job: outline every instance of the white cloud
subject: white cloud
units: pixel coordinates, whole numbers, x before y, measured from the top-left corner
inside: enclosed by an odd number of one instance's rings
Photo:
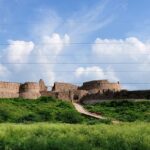
[[[97,59],[99,63],[100,62],[107,63],[102,67],[106,67],[106,64],[112,67],[122,83],[127,83],[124,85],[130,87],[130,89],[135,88],[139,89],[143,88],[147,88],[145,84],[141,85],[137,83],[150,83],[149,76],[150,67],[149,66],[150,58],[149,54],[150,50],[150,42],[144,42],[135,37],[129,37],[125,39],[103,39],[97,38],[92,46],[92,51],[96,61]],[[113,63],[118,63],[118,65],[113,65]],[[136,83],[134,84],[129,84],[131,83]],[[121,64],[121,63],[125,63],[126,64]],[[119,71],[123,71],[124,72],[119,72]],[[129,83],[128,85],[126,84]]]
[[[105,70],[97,66],[93,66],[91,67],[81,67],[77,68],[75,74],[77,78],[81,78],[85,80],[97,80],[95,79],[99,80],[108,79],[112,81],[118,81],[118,79],[113,71],[113,70],[108,68],[104,71]]]
[[[0,65],[0,78],[3,79],[9,78],[8,77],[10,74],[9,70],[4,66],[1,64]]]
[[[62,51],[66,45],[68,45],[70,41],[70,37],[66,34],[62,37],[57,33],[53,33],[52,35],[48,36],[42,36],[39,40],[38,44],[35,44],[31,41],[29,42],[17,40],[18,41],[9,40],[9,45],[3,50],[3,54],[1,56],[1,60],[2,62],[6,62],[6,64],[0,65],[0,77],[7,74],[11,72],[12,73],[12,77],[10,77],[11,79],[16,80],[16,76],[19,79],[21,75],[21,77],[24,81],[27,80],[38,81],[40,77],[41,78],[45,79],[48,84],[53,83],[55,80],[55,74],[54,69],[55,63],[53,64],[48,64],[51,63],[56,62],[57,55],[59,55]],[[31,64],[34,63],[34,65]],[[48,57],[51,56],[53,57]]]
[[[92,46],[92,51],[96,58],[101,58],[102,61],[110,62],[114,62],[137,63],[143,63],[149,60],[147,53],[149,53],[150,49],[150,42],[143,42],[138,39],[139,38],[133,37],[129,37],[123,40],[123,39],[116,40],[118,39],[103,39],[97,38]],[[106,56],[109,56],[107,60],[106,57]],[[139,66],[140,68],[140,65]]]
[[[9,46],[5,49],[5,53],[6,59],[7,59],[9,63],[15,63],[26,62],[28,61],[28,57],[33,50],[34,48],[34,43],[30,41],[31,42],[21,41],[18,40],[18,41],[9,40]]]
[[[70,40],[70,38],[66,33],[62,38],[58,33],[54,33],[50,36],[45,36],[40,39],[41,43],[35,47],[35,49],[33,53],[35,53],[37,56],[35,61],[38,62],[39,64],[39,66],[35,69],[38,69],[39,73],[38,77],[39,76],[44,79],[45,79],[48,84],[52,84],[55,81],[56,77],[54,70],[54,69],[56,65],[55,63],[57,63],[56,59],[58,55],[62,52],[65,46],[69,44]],[[44,63],[42,64],[40,64],[40,63]],[[51,63],[53,64],[48,64]]]
[[[110,54],[114,56],[116,56],[118,54],[126,54],[126,53],[130,55],[128,56],[132,56],[138,54],[138,55],[141,54],[145,53],[150,47],[150,45],[142,42],[138,39],[135,37],[129,37],[124,40],[120,39],[119,40],[113,39],[102,39],[98,38],[96,39],[94,44],[93,45],[92,49],[95,54],[101,55],[106,54]]]
[[[45,36],[42,38],[42,42],[43,46],[42,45],[42,50],[39,50],[43,53],[44,52],[48,53],[52,55],[56,55],[59,54],[65,45],[69,44],[70,39],[68,35],[67,34],[63,35],[65,36],[61,38],[59,34],[55,33],[54,33],[50,36]]]

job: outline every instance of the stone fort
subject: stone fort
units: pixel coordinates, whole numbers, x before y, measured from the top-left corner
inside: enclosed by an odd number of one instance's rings
[[[17,98],[32,99],[36,99],[42,96],[50,96],[65,100],[78,101],[89,95],[94,95],[98,93],[100,95],[102,95],[107,92],[111,92],[113,93],[121,91],[121,86],[119,82],[115,83],[112,83],[107,80],[96,80],[82,83],[84,84],[80,86],[79,86],[68,83],[55,82],[52,88],[52,90],[48,91],[48,89],[42,79],[38,82],[39,83],[33,82],[18,83],[8,82],[0,82],[0,98]]]

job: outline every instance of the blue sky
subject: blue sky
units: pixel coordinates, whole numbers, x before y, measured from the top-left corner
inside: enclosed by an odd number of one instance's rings
[[[62,1],[58,0],[52,1],[54,0],[43,0],[45,1],[37,0],[31,0],[33,1],[28,0],[24,1],[25,0],[0,0],[0,12],[1,22],[0,20],[1,28],[1,34],[0,39],[6,42],[8,38],[24,38],[30,35],[29,31],[32,24],[38,24],[42,19],[46,14],[48,10],[53,10],[65,21],[77,12],[81,11],[82,12],[87,11],[93,7],[94,8],[98,4],[108,1],[105,9],[103,15],[107,17],[112,15],[114,18],[112,22],[102,30],[94,34],[100,35],[104,38],[124,38],[130,32],[134,30],[138,30],[138,27],[141,28],[142,24],[149,25],[149,17],[150,13],[149,9],[150,3],[148,0],[137,0],[139,1],[133,0],[102,0],[104,1],[98,0],[85,0],[79,1],[81,0],[74,1],[76,0],[64,0]],[[83,22],[87,22],[84,19]],[[143,26],[143,30],[145,30],[144,28]]]
[[[132,84],[135,83],[150,83],[149,75],[150,69],[148,64],[150,60],[149,54],[147,55],[150,48],[150,18],[149,20],[150,12],[150,0],[75,0],[43,0],[0,0],[0,65],[0,76],[1,80],[21,82],[28,80],[38,81],[41,77],[50,85],[55,81],[59,81],[79,83],[88,80],[107,78],[112,81],[120,81],[123,85],[124,88],[136,89],[143,88],[149,88],[150,85],[146,84]],[[125,64],[113,65],[117,62],[121,62],[125,63],[130,62],[135,64]],[[60,64],[65,62],[73,64]],[[30,63],[36,63],[34,65]]]

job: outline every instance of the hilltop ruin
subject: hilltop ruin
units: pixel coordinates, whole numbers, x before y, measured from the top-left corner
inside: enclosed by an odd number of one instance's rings
[[[0,98],[17,98],[32,99],[36,99],[42,96],[49,96],[64,100],[71,101],[86,103],[92,103],[99,102],[102,100],[115,99],[150,99],[150,90],[141,90],[133,91],[123,90],[119,82],[113,83],[112,83],[107,80],[96,80],[85,82],[80,86],[75,85],[68,83],[59,82],[55,82],[51,90],[49,90],[42,79],[37,83],[38,82],[26,82],[22,84],[23,83],[4,82],[0,81]]]
[[[53,86],[51,91],[48,91],[48,89],[45,84],[43,80],[42,79],[38,82],[40,83],[32,82],[26,82],[22,84],[20,83],[4,82],[0,82],[0,98],[17,98],[32,99],[36,99],[40,97],[41,96],[52,96],[61,99],[65,100],[80,101],[84,97],[88,95],[97,94],[97,93],[102,94],[109,91],[114,92],[119,92],[121,89],[119,82],[115,83],[110,83],[109,81],[105,80],[98,80],[86,82],[84,82],[82,86],[79,86],[68,83],[65,83],[55,82]]]

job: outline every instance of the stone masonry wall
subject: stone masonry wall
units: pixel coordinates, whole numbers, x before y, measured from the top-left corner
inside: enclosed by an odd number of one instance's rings
[[[40,88],[40,92],[43,92],[47,91],[47,88],[43,80],[41,79],[40,78],[39,84]]]
[[[77,90],[78,88],[78,86],[71,84],[67,83],[55,82],[53,87],[52,90],[52,91],[61,92],[73,90]]]
[[[106,92],[108,90],[116,92],[114,91],[120,91],[121,89],[121,87],[119,83],[111,83],[106,80],[96,80],[94,81],[84,82],[83,85],[79,88],[83,90],[94,91],[92,92],[93,94],[95,89],[95,93],[100,92]]]
[[[20,90],[19,97],[26,99],[36,99],[40,97],[41,96],[40,92],[40,88],[39,83],[31,82],[27,82],[25,83],[20,86]]]
[[[0,97],[3,98],[15,98],[19,97],[19,93],[20,83],[5,82],[2,82],[1,80],[0,85]]]

